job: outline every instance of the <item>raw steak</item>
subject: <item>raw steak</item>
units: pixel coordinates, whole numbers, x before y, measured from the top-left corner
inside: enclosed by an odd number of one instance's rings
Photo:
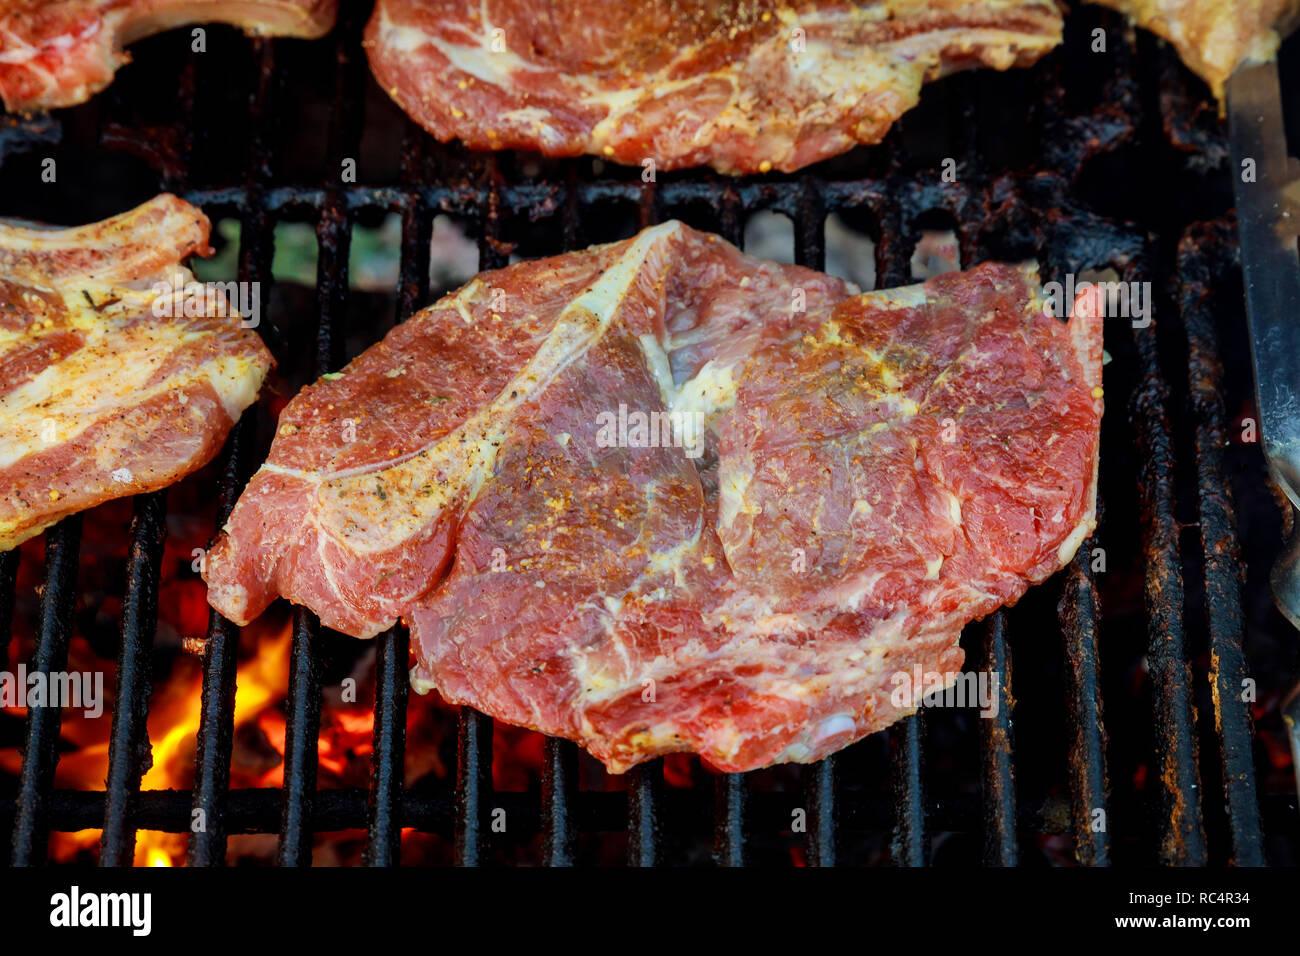
[[[324,35],[333,26],[338,0],[0,0],[0,96],[9,112],[30,111],[77,105],[110,84],[116,70],[131,60],[122,47],[147,36],[184,25],[217,22],[231,23],[251,34],[313,38]]]
[[[747,0],[558,0],[378,0],[365,39],[375,77],[403,109],[441,141],[459,139],[475,149],[533,149],[552,156],[598,155],[635,166],[650,160],[663,170],[706,165],[725,173],[791,171],[883,137],[894,121],[917,102],[921,83],[969,67],[1029,66],[1061,41],[1062,20],[1050,0],[879,0],[875,2]]]
[[[272,360],[255,333],[242,327],[242,318],[213,290],[201,290],[179,262],[190,254],[208,255],[209,222],[199,210],[166,193],[125,214],[84,227],[52,229],[0,224],[0,463],[0,551],[10,549],[66,516],[107,500],[163,488],[202,466],[214,456],[236,418],[254,399]],[[171,288],[162,300],[155,285],[164,282]]]
[[[1101,325],[1078,314],[1067,325],[1045,315],[1034,269],[991,264],[905,289],[860,295],[825,274],[751,259],[717,238],[670,221],[626,241],[489,272],[399,327],[336,376],[310,386],[286,407],[268,460],[249,485],[207,562],[210,603],[242,624],[280,595],[313,608],[326,624],[357,636],[372,636],[402,616],[413,631],[413,686],[512,722],[578,741],[616,772],[669,751],[695,750],[726,771],[819,758],[915,709],[890,702],[896,675],[917,667],[952,680],[963,659],[957,641],[963,624],[1015,599],[1063,565],[1093,527],[1101,393]]]
[[[1265,62],[1275,57],[1280,41],[1276,28],[1300,15],[1300,0],[1090,0],[1095,3],[1127,13],[1138,25],[1154,32],[1172,44],[1186,64],[1206,81],[1217,98],[1223,99],[1226,80],[1242,63]]]

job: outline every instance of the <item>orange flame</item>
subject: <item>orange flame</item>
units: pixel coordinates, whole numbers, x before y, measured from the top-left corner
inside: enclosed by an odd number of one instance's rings
[[[194,743],[201,719],[201,668],[192,665],[193,672],[187,680],[170,680],[161,699],[150,712],[149,727],[154,762],[141,781],[141,790],[166,789],[182,785],[192,771]],[[286,623],[275,631],[252,625],[244,631],[256,646],[252,655],[237,667],[234,726],[238,728],[255,719],[268,707],[278,702],[284,695],[288,680],[291,645],[291,626]],[[137,835],[134,861],[136,866],[164,866],[181,865],[188,839],[185,835],[141,829]]]

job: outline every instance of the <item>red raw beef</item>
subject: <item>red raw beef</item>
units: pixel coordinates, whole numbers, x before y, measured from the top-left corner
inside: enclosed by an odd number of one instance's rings
[[[649,159],[664,170],[706,165],[725,173],[792,171],[865,143],[878,143],[898,117],[917,103],[922,82],[975,66],[1002,69],[1032,64],[1061,41],[1061,14],[1051,0],[885,0],[857,4],[839,0],[625,0],[378,0],[365,40],[375,78],[403,109],[441,141],[459,139],[475,149],[530,149],[554,156],[597,155],[635,166]]]
[[[813,761],[913,711],[890,701],[899,672],[956,673],[962,625],[1014,600],[1066,563],[1093,527],[1101,402],[1101,324],[1077,314],[1067,325],[1046,315],[1034,269],[988,264],[905,289],[859,295],[832,276],[749,258],[718,238],[671,221],[626,241],[492,271],[406,322],[335,377],[309,387],[285,408],[269,459],[245,491],[208,563],[209,600],[221,613],[245,623],[280,595],[313,608],[327,625],[365,638],[404,618],[413,637],[413,685],[511,722],[577,740],[616,772],[662,753],[695,750],[719,768],[739,772],[779,761]],[[678,415],[679,430],[638,428],[651,413]]]

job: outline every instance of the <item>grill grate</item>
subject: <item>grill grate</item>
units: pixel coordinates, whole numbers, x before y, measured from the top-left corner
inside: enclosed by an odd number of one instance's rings
[[[1029,168],[996,166],[989,158],[981,89],[1015,79],[965,76],[941,89],[958,182],[946,183],[907,147],[908,120],[847,179],[804,174],[783,179],[734,181],[707,173],[679,174],[658,183],[582,173],[590,160],[557,163],[557,176],[519,178],[509,157],[475,156],[436,144],[408,121],[397,186],[345,185],[332,173],[359,150],[368,76],[359,41],[365,10],[347,4],[337,46],[323,187],[276,183],[277,118],[285,108],[276,41],[252,40],[253,81],[247,104],[248,150],[242,176],[200,188],[190,176],[199,142],[214,135],[197,121],[195,59],[180,69],[178,121],[146,135],[113,121],[100,127],[100,144],[146,159],[161,186],[242,223],[237,279],[270,288],[274,224],[292,218],[315,222],[319,249],[313,368],[321,374],[343,363],[351,229],[359,216],[391,212],[401,216],[401,253],[396,320],[407,318],[430,300],[429,252],[435,214],[451,213],[475,225],[482,269],[501,267],[522,220],[549,228],[553,251],[586,245],[585,217],[631,212],[638,226],[681,215],[740,243],[746,216],[767,208],[793,220],[796,261],[823,270],[827,215],[862,213],[875,223],[878,286],[907,284],[922,224],[937,211],[954,222],[963,265],[989,258],[1036,257],[1054,278],[1104,266],[1168,292],[1161,331],[1107,327],[1107,345],[1130,389],[1110,392],[1102,472],[1124,472],[1124,446],[1136,440],[1138,502],[1116,502],[1131,486],[1103,478],[1103,504],[1121,516],[1139,513],[1147,663],[1152,694],[1156,851],[1160,862],[1196,864],[1210,860],[1191,659],[1195,657],[1185,615],[1190,607],[1180,520],[1181,429],[1190,429],[1193,475],[1214,690],[1212,750],[1220,756],[1228,858],[1245,865],[1264,862],[1264,838],[1253,762],[1251,713],[1238,691],[1245,676],[1242,555],[1225,454],[1227,427],[1216,305],[1235,275],[1232,225],[1223,219],[1188,229],[1173,256],[1138,225],[1123,224],[1086,198],[1088,162],[1120,155],[1145,129],[1212,173],[1225,156],[1219,134],[1165,51],[1142,57],[1125,41],[1114,52],[1092,102],[1079,111],[1067,103],[1082,26],[1072,22],[1066,48],[1033,70],[1029,123],[1041,147]],[[293,617],[283,789],[230,790],[238,628],[211,612],[203,653],[202,702],[192,791],[139,791],[150,753],[145,726],[168,498],[165,491],[137,498],[131,529],[107,782],[104,793],[53,789],[61,712],[32,708],[17,792],[0,800],[13,865],[42,864],[49,831],[102,826],[101,865],[129,864],[138,827],[189,833],[189,865],[222,865],[229,833],[278,832],[281,865],[309,865],[315,832],[365,827],[364,863],[386,867],[400,862],[403,827],[448,836],[461,866],[492,861],[491,809],[537,824],[544,864],[562,866],[580,861],[582,832],[625,830],[629,866],[672,863],[668,823],[698,816],[701,794],[666,788],[662,759],[632,771],[625,793],[580,789],[578,748],[565,740],[546,740],[539,810],[529,794],[493,792],[492,721],[466,708],[459,715],[453,795],[407,790],[404,773],[409,635],[400,625],[377,638],[372,768],[369,789],[317,790],[324,634],[314,615],[300,608]],[[1133,786],[1108,780],[1101,660],[1103,591],[1089,559],[1095,538],[1045,591],[1060,635],[1058,682],[1064,718],[1054,754],[1065,763],[1066,801],[1039,794],[1038,774],[1017,752],[1012,672],[1017,616],[1005,610],[969,630],[972,663],[1000,674],[998,717],[979,722],[976,790],[931,797],[931,761],[946,773],[954,758],[934,740],[943,718],[917,714],[873,740],[802,770],[806,860],[815,866],[851,862],[850,839],[887,830],[891,861],[914,866],[931,863],[934,832],[982,830],[984,863],[1013,866],[1026,856],[1029,841],[1065,837],[1078,864],[1109,865],[1142,826]],[[717,775],[713,795],[713,859],[728,867],[754,860],[753,832],[788,830],[793,795],[755,788],[747,775]],[[58,670],[67,663],[82,520],[74,516],[47,533],[39,631],[30,669]],[[252,413],[231,432],[217,478],[219,527],[254,466]],[[0,126],[0,159],[59,142],[58,122],[5,118]],[[887,773],[892,797],[886,801],[847,785],[850,753],[881,749],[874,773]],[[0,665],[7,666],[19,558],[0,554]],[[1180,354],[1190,361],[1188,425],[1178,410],[1180,382],[1165,381],[1162,351],[1181,329]],[[1127,701],[1109,717],[1111,731],[1134,734]],[[1121,37],[1120,20],[1095,12],[1082,21]]]

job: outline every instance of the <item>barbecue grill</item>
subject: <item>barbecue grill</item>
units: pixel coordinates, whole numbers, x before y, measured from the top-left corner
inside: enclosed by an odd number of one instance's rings
[[[162,188],[241,225],[237,279],[271,288],[276,223],[314,222],[319,250],[314,304],[264,295],[263,335],[287,377],[325,373],[432,300],[429,253],[435,215],[455,216],[478,242],[481,269],[504,266],[512,251],[530,255],[580,248],[674,216],[740,244],[750,216],[769,209],[792,221],[794,261],[819,270],[826,264],[825,222],[832,213],[873,236],[878,287],[907,284],[923,229],[952,227],[964,267],[989,259],[1038,259],[1046,281],[1103,269],[1156,290],[1150,326],[1109,318],[1098,529],[1065,571],[962,636],[970,667],[997,672],[998,716],[929,709],[816,765],[729,776],[695,768],[691,786],[669,785],[661,759],[610,782],[569,742],[546,739],[537,790],[500,791],[493,787],[493,721],[466,708],[457,715],[454,769],[433,786],[404,779],[408,700],[408,634],[399,626],[375,639],[373,744],[369,788],[317,789],[322,692],[332,656],[366,650],[324,630],[309,611],[293,611],[282,788],[231,788],[238,628],[213,612],[202,640],[202,696],[191,790],[142,790],[164,546],[169,532],[168,491],[135,499],[116,626],[116,689],[104,790],[55,788],[62,713],[46,707],[0,725],[0,746],[22,746],[21,772],[0,779],[0,839],[13,866],[45,864],[50,832],[100,828],[99,864],[129,865],[139,828],[187,834],[190,866],[223,865],[231,834],[277,834],[280,865],[309,865],[318,833],[364,830],[364,863],[387,867],[403,861],[403,831],[440,835],[453,862],[682,864],[1037,863],[1295,864],[1300,856],[1300,824],[1277,704],[1296,666],[1296,637],[1269,605],[1266,573],[1291,520],[1241,422],[1254,416],[1225,135],[1206,92],[1158,42],[1104,11],[1075,11],[1063,47],[1028,72],[964,74],[934,85],[884,142],[795,175],[731,179],[702,170],[643,177],[589,158],[559,161],[441,146],[390,106],[371,81],[359,41],[366,5],[346,5],[338,29],[319,44],[244,38],[228,28],[208,27],[208,54],[190,55],[188,30],[144,41],[114,87],[87,106],[51,117],[0,117],[0,212],[47,220],[88,221],[87,207],[116,212]],[[63,670],[76,628],[80,543],[95,510],[47,531],[30,670]],[[353,228],[400,215],[400,278],[388,317],[348,283]],[[216,502],[216,532],[266,448],[268,413],[252,408],[232,433],[217,463],[194,478]],[[32,550],[0,555],[0,670],[9,666],[23,595],[16,584]],[[58,183],[37,188],[39,162],[56,156]],[[1105,28],[1109,53],[1090,53],[1091,30]],[[356,182],[339,175],[346,159],[358,160]],[[944,159],[956,159],[955,182],[940,175]]]

